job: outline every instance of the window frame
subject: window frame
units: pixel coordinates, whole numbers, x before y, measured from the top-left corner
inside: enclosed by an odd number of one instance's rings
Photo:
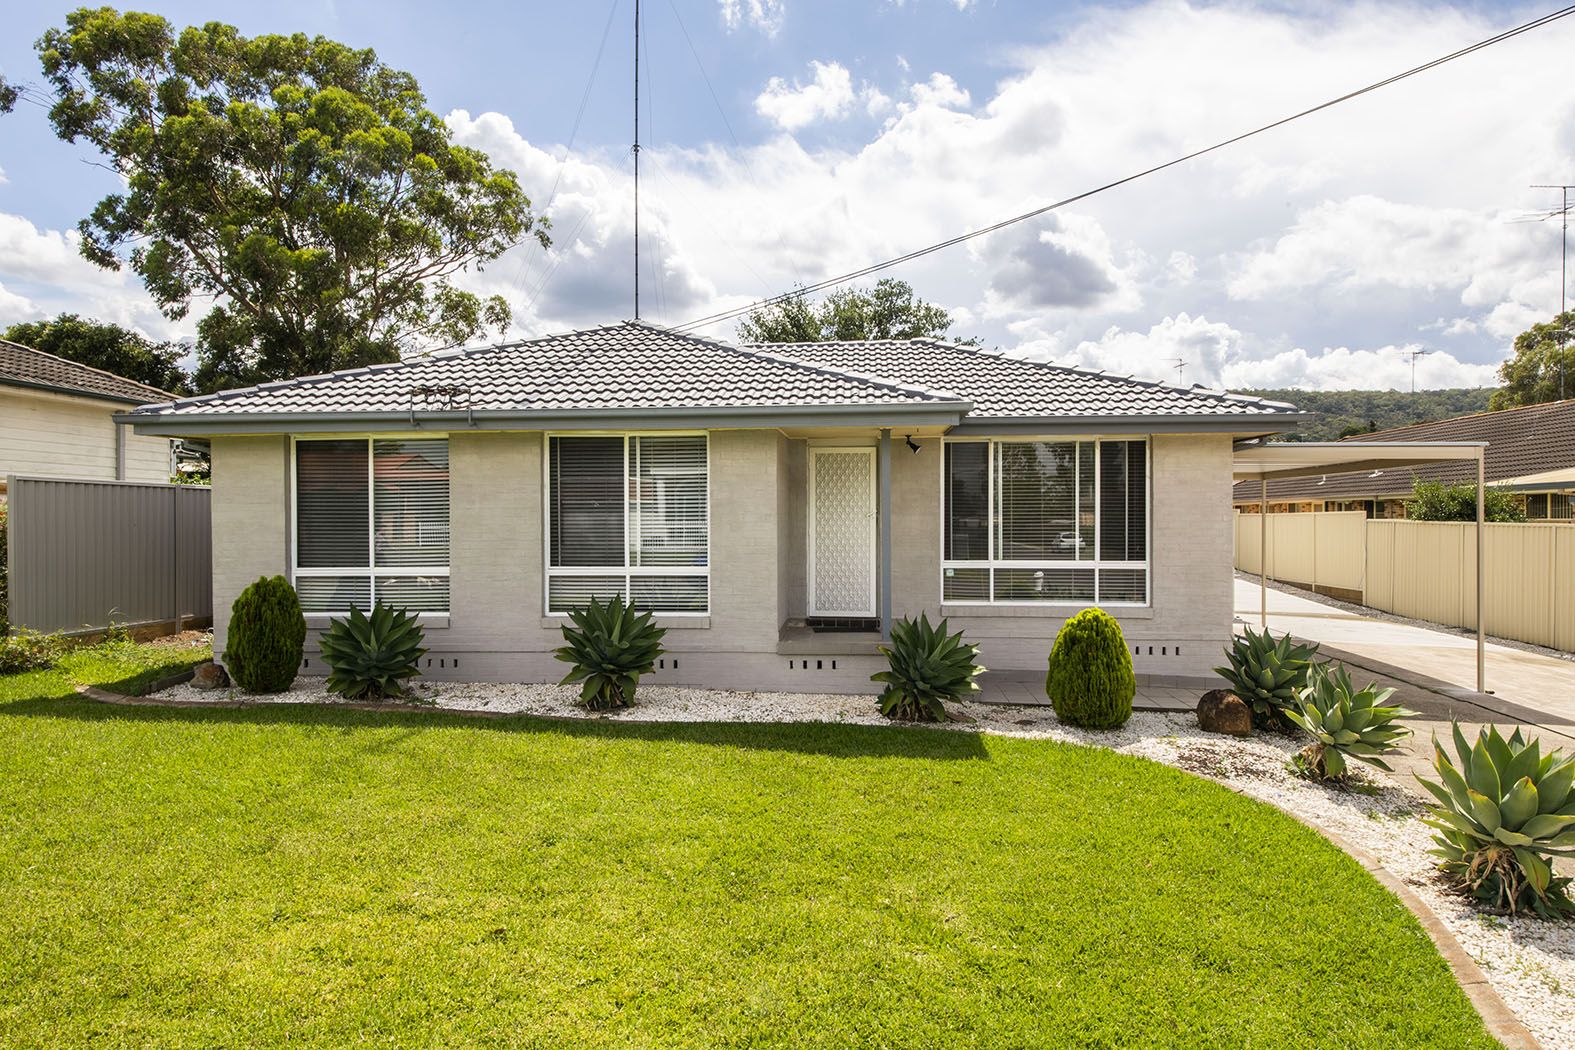
[[[541,607],[543,616],[567,620],[569,612],[551,609],[551,582],[554,577],[590,577],[623,575],[626,594],[632,595],[632,579],[636,576],[698,576],[706,579],[706,609],[700,610],[652,611],[657,619],[681,618],[704,619],[711,616],[713,591],[712,568],[712,472],[711,432],[707,430],[648,430],[593,430],[545,431],[541,438],[542,559]],[[640,437],[701,437],[705,443],[705,565],[630,566],[631,517],[629,513],[630,440]],[[614,437],[622,439],[623,456],[621,485],[623,514],[622,566],[552,566],[552,530],[551,445],[553,438],[575,438]]]
[[[1038,609],[1079,609],[1097,605],[1101,607],[1143,609],[1153,606],[1153,554],[1154,550],[1152,434],[1081,434],[1069,435],[943,436],[939,467],[940,601],[947,607]],[[998,540],[997,481],[998,445],[1042,442],[1057,443],[1094,442],[1094,559],[1065,561],[1066,571],[1090,570],[1094,572],[1093,599],[1015,600],[994,598],[997,569],[1051,568],[1049,562],[998,559]],[[1144,448],[1144,494],[1145,558],[1141,561],[1116,561],[1099,558],[1104,518],[1100,511],[1102,491],[1101,443],[1142,441]],[[988,556],[985,560],[946,558],[948,499],[947,444],[986,444],[986,512]],[[1101,570],[1144,570],[1145,595],[1141,601],[1099,601],[1099,575]],[[989,599],[952,599],[945,597],[947,572],[956,569],[986,569],[990,592]]]
[[[293,588],[299,578],[328,577],[366,577],[369,601],[374,608],[377,601],[376,529],[375,441],[441,440],[448,443],[450,436],[448,432],[419,433],[397,432],[348,432],[291,436],[289,455],[289,548],[290,580]],[[298,513],[299,503],[299,467],[297,449],[303,443],[357,440],[367,442],[367,489],[368,501],[367,532],[369,565],[364,567],[302,567],[298,564],[300,549]],[[448,563],[442,566],[386,566],[382,576],[440,576],[451,579],[453,502],[453,472],[450,458],[449,469],[450,547]],[[453,612],[453,594],[451,585],[447,610],[419,610],[415,615],[422,622],[446,622]],[[333,610],[316,610],[303,613],[307,617],[341,617],[350,615],[351,608]]]

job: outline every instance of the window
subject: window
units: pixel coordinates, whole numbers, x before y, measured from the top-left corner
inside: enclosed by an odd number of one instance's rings
[[[1567,520],[1571,518],[1571,498],[1569,494],[1552,493],[1548,494],[1531,494],[1526,497],[1526,515],[1530,520]]]
[[[708,446],[705,434],[548,437],[548,538],[547,611],[558,614],[578,608],[594,597],[605,601],[617,595],[646,610],[668,613],[706,613],[709,608],[708,519]]]
[[[375,439],[298,440],[295,445],[296,538],[294,576],[303,611],[314,613],[347,613],[352,606],[367,610],[377,601],[414,612],[446,612],[449,608],[449,467],[447,439]]]
[[[1148,512],[1147,441],[1122,439],[1047,441],[949,441],[944,444],[943,600],[949,602],[1146,604],[1148,600]]]

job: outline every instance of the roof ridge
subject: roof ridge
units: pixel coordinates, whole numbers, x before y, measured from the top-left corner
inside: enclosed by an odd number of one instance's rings
[[[0,339],[0,343],[28,353],[39,355],[75,368],[98,374],[141,389],[161,394],[175,396],[174,392],[155,387],[113,372],[83,363],[8,339]]]
[[[906,394],[916,394],[936,400],[968,403],[967,399],[950,392],[915,384],[904,383],[885,377],[837,368],[788,355],[773,353],[753,348],[761,346],[790,346],[819,344],[736,344],[682,332],[673,332],[642,320],[631,323],[682,339],[719,348],[743,356],[775,361],[817,374],[852,379],[859,382],[882,387]]]

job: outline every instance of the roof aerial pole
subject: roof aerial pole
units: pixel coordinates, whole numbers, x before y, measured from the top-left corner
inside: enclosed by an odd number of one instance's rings
[[[632,147],[633,161],[633,197],[634,207],[633,230],[634,268],[634,320],[640,320],[639,269],[639,162],[640,154],[639,131],[639,65],[640,43],[640,0],[635,0],[634,5],[634,138]]]

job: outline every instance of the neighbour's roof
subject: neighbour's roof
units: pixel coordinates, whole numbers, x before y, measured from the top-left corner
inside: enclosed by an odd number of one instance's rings
[[[636,321],[299,379],[141,407],[129,416],[144,432],[177,433],[351,429],[376,425],[429,425],[442,423],[526,427],[646,425],[932,425],[952,427],[964,422],[1046,423],[1068,428],[1093,419],[1202,424],[1255,433],[1285,431],[1300,418],[1292,406],[1200,390],[1179,388],[1038,363],[933,341],[737,346]]]
[[[1486,442],[1485,471],[1488,483],[1511,482],[1522,477],[1575,468],[1575,399],[1469,415],[1357,435],[1348,440],[1355,442]],[[1419,465],[1413,468],[1385,470],[1374,478],[1369,471],[1270,482],[1269,501],[1284,501],[1409,497],[1417,479],[1452,483],[1475,480],[1475,463],[1456,462]],[[1236,502],[1257,502],[1259,482],[1239,482],[1234,493]]]
[[[155,401],[165,401],[177,395],[108,372],[6,340],[0,340],[0,384],[47,390],[65,394],[139,405]]]

